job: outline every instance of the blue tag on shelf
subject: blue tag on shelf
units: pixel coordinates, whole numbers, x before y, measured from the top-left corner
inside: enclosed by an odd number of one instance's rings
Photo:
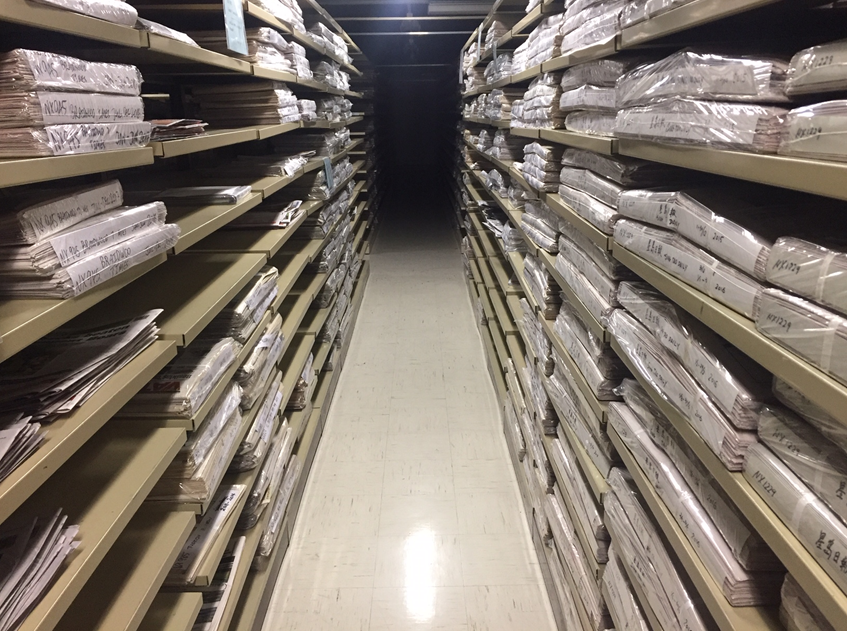
[[[332,165],[330,160],[328,157],[324,157],[323,160],[325,175],[327,186],[331,192],[334,187],[334,181]]]
[[[227,42],[227,48],[233,51],[244,55],[248,54],[246,31],[243,10],[242,0],[223,0],[223,4],[225,23],[225,27]]]

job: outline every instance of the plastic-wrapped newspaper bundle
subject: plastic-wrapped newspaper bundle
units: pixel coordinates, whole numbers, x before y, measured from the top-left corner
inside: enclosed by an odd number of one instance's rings
[[[764,103],[783,103],[789,101],[784,92],[788,65],[783,59],[751,56],[728,56],[686,49],[675,53],[659,61],[641,65],[623,75],[617,83],[618,106],[623,108],[654,103],[672,97],[684,97],[709,101]]]
[[[552,344],[543,329],[539,320],[532,307],[525,298],[521,298],[520,305],[523,312],[522,324],[526,335],[528,344],[531,349],[534,356],[538,363],[539,368],[545,376],[549,376],[553,373],[554,365],[554,361],[552,351]]]
[[[639,57],[623,57],[625,58],[605,59],[595,60],[571,66],[563,71],[560,84],[563,90],[572,90],[581,86],[586,86],[614,88],[618,79],[638,62]]]
[[[336,62],[326,60],[317,62],[312,71],[314,79],[333,88],[344,90],[350,90],[350,75],[346,72],[342,71],[340,65]]]
[[[122,0],[36,0],[35,4],[43,4],[55,9],[60,9],[93,17],[109,22],[131,27],[135,25],[138,18],[137,9]]]
[[[281,424],[279,429],[272,439],[270,448],[250,491],[244,508],[236,526],[240,530],[247,530],[253,528],[277,495],[287,463],[288,463],[297,437],[285,418]]]
[[[835,629],[824,616],[792,575],[786,574],[784,583],[781,592],[781,601],[779,611],[780,620],[787,631],[835,631]]]
[[[255,357],[256,367],[250,379],[245,380],[243,395],[241,401],[241,409],[250,411],[267,390],[272,375],[283,352],[285,344],[283,335],[281,331],[274,337],[270,335],[269,346],[257,346],[255,350],[257,356]]]
[[[306,408],[310,400],[315,386],[317,382],[317,376],[313,367],[314,363],[314,355],[310,353],[290,397],[286,410],[302,410]]]
[[[612,183],[601,182],[599,178],[592,178],[584,174],[577,173],[570,167],[563,167],[558,176],[560,184],[556,190],[564,202],[576,213],[601,231],[607,234],[612,234],[616,222],[620,216],[616,206],[601,201],[597,196],[603,197],[607,201],[611,201],[617,187]],[[593,194],[583,191],[590,190]]]
[[[254,276],[230,301],[210,323],[204,330],[203,336],[218,337],[229,336],[241,344],[245,343],[256,328],[270,305],[276,297],[278,292],[277,281],[279,274],[278,269],[272,266],[264,265]]]
[[[512,119],[519,121],[516,126],[544,128],[560,128],[564,125],[565,115],[559,108],[562,92],[559,73],[544,73],[534,79],[524,94],[520,118],[516,114],[513,106]]]
[[[6,112],[0,130],[0,157],[34,157],[68,155],[124,149],[145,145],[150,141],[151,124],[143,121],[144,107],[140,97],[142,78],[138,68],[129,65],[89,62],[67,56],[25,49],[15,49],[0,56],[0,111]]]
[[[563,233],[560,237],[559,248],[559,257],[557,257],[557,266],[563,269],[565,275],[572,276],[572,272],[567,265],[558,265],[558,259],[560,258],[581,274],[581,278],[577,278],[573,288],[579,296],[584,296],[586,292],[580,291],[581,286],[588,284],[594,291],[601,300],[602,308],[592,310],[598,320],[602,321],[609,309],[618,306],[618,279],[608,276],[603,266],[599,264],[584,250]],[[593,299],[587,302],[592,303]]]
[[[517,74],[527,69],[531,68],[560,55],[562,39],[561,26],[565,15],[561,13],[545,17],[541,22],[529,35],[526,41],[519,48],[524,48],[526,56],[523,67],[515,68],[514,56],[512,74]]]
[[[317,120],[317,105],[315,101],[310,99],[298,99],[297,103],[302,122],[313,122]]]
[[[621,305],[654,334],[658,341],[678,359],[735,426],[744,429],[754,430],[758,427],[759,411],[769,397],[771,374],[716,334],[683,312],[644,282],[623,282],[620,286],[618,296]]]
[[[538,247],[548,252],[555,254],[558,250],[559,222],[558,218],[546,204],[540,200],[526,201],[524,212],[521,216],[521,228],[528,238]]]
[[[258,0],[258,4],[282,22],[293,29],[302,33],[306,32],[302,9],[296,0]]]
[[[353,186],[352,181],[330,202],[324,204],[319,212],[308,217],[303,223],[297,235],[298,238],[315,239],[324,239],[337,224],[339,219],[349,208]]]
[[[597,200],[613,209],[617,208],[620,195],[625,191],[624,187],[613,181],[600,176],[589,170],[576,168],[569,166],[563,166],[560,172],[560,182],[570,188],[586,193]],[[603,210],[604,215],[611,215],[610,211]]]
[[[793,532],[800,542],[825,571],[842,590],[847,589],[847,576],[843,568],[847,567],[847,527],[839,517],[803,483],[801,479],[764,444],[757,444],[748,449],[744,471],[745,478],[788,528]]]
[[[525,370],[525,375],[530,391],[527,393],[531,400],[536,413],[536,422],[540,423],[545,435],[555,435],[559,420],[552,403],[543,384],[544,377],[540,366],[533,367],[528,365]]]
[[[615,241],[628,250],[647,260],[705,294],[747,317],[752,319],[763,290],[762,285],[749,276],[724,263],[675,233],[626,219],[616,222],[614,230]]]
[[[195,41],[185,33],[156,22],[143,18],[139,18],[135,24],[135,28],[146,31],[151,34],[162,36],[194,47],[200,47]]]
[[[589,5],[579,2],[575,2],[568,6],[562,26],[563,37],[561,43],[561,54],[566,55],[593,45],[603,44],[612,41],[620,32],[620,15],[626,4],[626,0],[612,0],[607,2],[593,3]]]
[[[292,225],[304,212],[301,200],[270,200],[245,213],[226,226],[225,229],[284,229]]]
[[[788,77],[786,83],[786,93],[791,96],[813,93],[841,91],[847,89],[847,40],[840,40],[800,50],[792,57],[788,70]]]
[[[253,563],[255,569],[263,570],[267,568],[279,534],[282,522],[295,488],[299,481],[302,470],[302,464],[296,453],[291,458],[285,470],[281,485],[273,505],[270,518],[260,540]]]
[[[306,55],[305,48],[296,42],[289,42],[275,29],[268,27],[248,28],[246,34],[248,55],[242,55],[235,53],[227,47],[225,31],[206,31],[192,32],[191,36],[203,47],[214,51],[223,54],[236,56],[257,65],[292,73],[305,78],[311,78],[311,73]]]
[[[560,606],[566,629],[580,629],[581,623],[575,599],[577,595],[572,592],[566,577],[560,554],[554,541],[549,537],[546,542],[545,556]]]
[[[608,596],[606,601],[616,628],[628,631],[651,631],[649,624],[626,572],[613,546],[610,546],[608,554],[609,558],[602,577],[602,584]]]
[[[484,69],[477,67],[471,67],[466,70],[466,78],[464,82],[465,90],[468,91],[478,87],[486,85],[486,80],[484,72]],[[475,42],[472,46],[476,46]]]
[[[677,181],[683,177],[690,177],[690,172],[676,167],[669,166],[654,162],[622,156],[607,156],[589,150],[567,147],[562,154],[562,165],[574,168],[585,169],[625,187],[666,185],[671,182]]]
[[[557,478],[557,488],[573,509],[577,521],[575,525],[583,531],[591,547],[589,551],[598,563],[606,563],[608,559],[608,553],[610,537],[603,521],[598,507],[576,463],[576,457],[568,442],[555,438],[550,441],[551,450],[550,459],[558,465],[558,470],[564,473],[564,479]]]
[[[576,587],[576,591],[589,621],[591,631],[599,631],[612,628],[613,624],[599,586],[592,576],[585,554],[574,530],[574,526],[559,495],[555,492],[546,496],[543,507],[551,528],[553,537],[565,571],[570,577]]]
[[[520,462],[524,460],[526,453],[526,443],[511,398],[506,397],[503,402],[505,423],[507,430],[507,435]]]
[[[501,80],[507,78],[511,75],[512,63],[512,58],[511,53],[501,53],[486,66],[484,73],[487,84],[491,84]]]
[[[667,454],[656,446],[633,412],[624,404],[612,403],[609,407],[609,421],[642,469],[649,472],[655,491],[673,515],[686,537],[730,604],[734,606],[756,606],[778,603],[783,572],[749,572],[742,567],[707,512],[692,493],[683,477]]]
[[[324,47],[331,53],[340,58],[345,63],[350,63],[350,58],[348,51],[348,46],[344,39],[339,35],[335,33],[322,23],[318,22],[310,27],[307,33],[312,40]]]
[[[564,91],[560,99],[559,105],[560,111],[565,112],[581,110],[603,111],[610,112],[617,112],[615,88],[611,87],[600,87],[588,85],[584,85]]]
[[[629,410],[633,413],[652,441],[665,452],[711,519],[732,551],[733,555],[743,568],[750,571],[777,571],[783,566],[771,549],[753,528],[685,441],[638,382],[628,379],[623,381],[620,391]]]
[[[235,361],[241,345],[229,336],[219,340],[199,339],[187,347],[177,358],[173,360],[132,398],[119,413],[121,416],[193,419],[226,371]]]
[[[638,582],[640,590],[663,629],[686,629],[692,631],[706,631],[713,622],[699,600],[693,600],[690,594],[697,594],[679,568],[679,562],[672,557],[661,536],[661,530],[655,523],[632,479],[625,470],[614,468],[607,479],[611,488],[604,496],[605,520],[612,534],[614,548],[620,559],[630,570],[629,575],[631,579]]]
[[[589,135],[605,137],[611,137],[616,135],[617,115],[611,112],[601,111],[575,111],[570,113],[565,117],[564,126],[568,131]]]
[[[507,34],[514,23],[514,18],[509,21],[506,15],[493,18],[486,32],[484,43],[484,50],[486,53],[494,49],[495,42]],[[510,59],[511,55],[507,53]]]
[[[268,451],[274,427],[274,422],[280,409],[283,394],[281,388],[282,375],[281,371],[276,371],[259,409],[251,425],[237,450],[229,467],[229,471],[240,472],[251,470],[258,466],[263,460]]]
[[[655,337],[652,333],[622,309],[616,309],[609,318],[609,330],[622,348],[628,359],[643,378],[647,380],[661,397],[679,410],[684,417],[730,471],[741,471],[745,452],[758,441],[755,433],[735,428],[680,362]]]
[[[842,423],[831,416],[816,404],[811,401],[797,389],[781,379],[774,378],[773,393],[781,403],[792,410],[832,442],[840,447],[843,451],[847,451],[847,431]]]
[[[508,161],[513,161],[522,159],[524,154],[524,147],[527,141],[519,137],[513,136],[505,130],[497,130],[492,141],[492,147],[484,152],[499,160]]]
[[[521,168],[523,176],[531,187],[538,191],[555,192],[558,188],[561,153],[561,147],[549,145],[542,145],[537,142],[532,142],[524,146],[524,160]]]
[[[529,284],[535,301],[539,306],[544,319],[555,320],[561,304],[561,298],[559,294],[559,289],[554,279],[536,257],[528,253],[524,259],[524,277]]]
[[[284,345],[284,340],[281,334],[282,316],[277,313],[265,327],[260,338],[242,365],[236,370],[235,379],[243,388],[251,388],[259,380],[270,350],[279,338]]]
[[[624,109],[618,112],[613,135],[623,138],[629,138],[706,146],[711,148],[766,153],[775,153],[778,148],[787,112],[784,108],[743,103],[716,102],[675,97],[649,105]]]
[[[833,100],[793,109],[785,116],[785,125],[778,151],[780,155],[798,156],[828,160],[847,161],[847,151],[844,147],[844,138],[847,131],[847,100]]]
[[[555,266],[567,284],[588,312],[600,323],[604,323],[614,309],[614,305],[610,304],[609,300],[603,296],[587,277],[572,263],[572,257],[561,251],[560,255],[556,257]],[[565,248],[570,244],[565,239]]]
[[[300,114],[297,103],[297,97],[285,83],[272,81],[257,81],[248,84],[195,86],[191,89],[193,101],[198,105],[198,117],[215,126],[224,127],[237,127],[255,125],[270,125],[300,122]]]
[[[495,193],[501,198],[506,198],[508,195],[508,188],[505,184],[505,181],[501,173],[497,169],[493,169],[485,174],[485,187],[486,189]]]
[[[484,100],[485,105],[482,117],[493,121],[511,120],[512,104],[524,94],[520,91],[507,89],[494,89],[486,98],[484,94],[479,98]]]
[[[339,190],[340,185],[353,174],[354,170],[349,158],[345,157],[331,165],[331,168],[316,169],[299,178],[287,187],[286,194],[300,199],[323,200],[330,200]]]
[[[325,120],[331,122],[339,122],[347,120],[352,117],[352,103],[347,99],[340,96],[335,96],[324,98],[317,100],[317,107],[316,112],[318,120]]]

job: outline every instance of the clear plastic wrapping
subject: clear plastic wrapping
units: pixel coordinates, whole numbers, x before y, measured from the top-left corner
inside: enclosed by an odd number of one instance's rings
[[[582,85],[582,86],[567,90],[563,92],[559,102],[559,107],[562,112],[581,110],[598,111],[608,111],[612,112],[617,111],[615,89],[612,87],[600,87],[588,85]]]
[[[788,77],[786,83],[786,91],[790,96],[810,93],[840,91],[847,89],[847,40],[840,40],[800,50],[792,57],[788,71]]]
[[[612,234],[617,220],[621,217],[616,208],[603,203],[589,194],[562,184],[558,188],[558,194],[566,204],[580,216],[606,234]]]
[[[750,484],[825,571],[842,590],[847,590],[847,526],[777,457],[764,444],[756,444],[747,451],[744,475]]]
[[[612,307],[618,306],[617,294],[619,281],[606,275],[601,267],[578,246],[563,235],[560,238],[560,254],[565,259],[581,274],[583,279],[588,282],[602,299],[606,303]]]
[[[597,321],[603,323],[613,310],[612,306],[571,262],[562,251],[556,258],[555,266],[581,303]]]
[[[529,387],[528,395],[531,401],[536,414],[536,420],[542,424],[545,434],[555,434],[555,427],[559,420],[554,407],[543,384],[542,377],[538,368],[528,364],[525,370],[525,380]]]
[[[561,338],[572,357],[583,354],[590,358],[602,376],[607,379],[620,379],[629,374],[627,370],[620,359],[610,346],[597,337],[586,325],[580,314],[567,300],[563,300],[560,310],[554,325],[554,329],[557,334]]]
[[[507,430],[507,434],[519,461],[523,461],[526,455],[526,443],[511,399],[507,397],[504,401],[504,417]]]
[[[623,186],[650,186],[664,184],[677,179],[687,172],[678,168],[640,159],[622,156],[608,156],[585,149],[568,147],[563,151],[561,165],[589,170],[614,182]]]
[[[641,590],[663,629],[684,629],[690,631],[706,631],[708,618],[704,614],[689,594],[689,589],[684,582],[684,575],[670,555],[660,535],[660,528],[654,523],[628,472],[615,468],[609,476],[610,492],[604,496],[605,518],[613,534],[615,550],[630,570],[630,576],[639,583]]]
[[[43,157],[71,155],[127,149],[145,146],[150,142],[152,128],[150,122],[138,122],[121,123],[92,123],[51,125],[37,128],[28,127],[0,130],[0,158]]]
[[[612,256],[610,252],[600,247],[569,221],[561,220],[559,226],[562,235],[581,249],[603,272],[607,276],[613,279],[622,280],[634,277],[633,273],[625,266]]]
[[[847,151],[844,140],[847,135],[847,100],[833,100],[793,109],[785,116],[785,124],[778,150],[779,154],[815,158],[827,160],[847,161]]]
[[[523,312],[522,324],[524,328],[523,332],[526,336],[526,341],[539,365],[540,368],[544,375],[548,376],[552,374],[554,367],[554,361],[552,351],[552,345],[532,307],[525,298],[521,298],[520,305]]]
[[[633,588],[625,571],[614,549],[610,545],[609,554],[609,560],[606,566],[601,580],[608,596],[607,603],[612,617],[618,628],[624,631],[650,631],[650,627],[643,612],[642,607],[634,593]]]
[[[535,300],[541,309],[545,319],[552,320],[556,318],[561,302],[561,298],[559,294],[559,289],[551,275],[535,256],[528,254],[524,257],[524,276],[530,286]]]
[[[705,294],[751,319],[764,287],[751,277],[720,261],[675,233],[625,219],[617,222],[614,229],[615,241],[628,250],[642,257]]]
[[[286,466],[291,456],[297,438],[287,420],[283,420],[279,429],[272,439],[270,448],[250,491],[244,508],[237,524],[238,530],[246,530],[255,526],[267,506],[271,504],[277,495]]]
[[[123,122],[144,121],[144,105],[141,96],[45,91],[23,92],[0,93],[0,128],[40,127],[54,125],[93,123],[105,124]]]
[[[780,402],[792,410],[813,426],[822,434],[842,449],[847,452],[847,429],[842,422],[835,419],[829,414],[810,400],[798,390],[785,381],[775,377],[773,383],[773,393]]]
[[[227,337],[217,341],[209,340],[198,340],[189,346],[175,359],[171,362],[133,397],[120,412],[121,416],[168,417],[193,418],[227,370],[235,361],[241,346],[231,338]]]
[[[635,59],[600,59],[572,66],[564,70],[560,84],[564,91],[586,85],[614,88],[618,79],[635,63]]]
[[[230,465],[230,470],[238,472],[252,470],[262,462],[268,449],[276,417],[281,405],[282,397],[281,385],[282,375],[281,371],[276,371],[259,409],[252,423],[240,445]]]
[[[777,289],[765,289],[757,299],[753,316],[758,331],[785,347],[843,383],[847,384],[847,319],[803,299]]]
[[[631,410],[624,404],[612,403],[609,407],[609,423],[613,426],[640,466],[649,476],[655,491],[666,505],[708,571],[732,606],[757,606],[777,603],[783,576],[782,572],[754,573],[747,572],[738,562],[717,528],[667,454],[656,446]]]
[[[282,355],[284,342],[281,330],[276,337],[272,339],[270,345],[263,347],[258,351],[260,355],[257,359],[257,367],[251,379],[245,381],[241,404],[242,410],[250,410],[264,393],[271,374]]]
[[[243,345],[254,331],[278,292],[277,281],[279,274],[278,270],[274,266],[265,265],[256,274],[230,301],[212,321],[203,332],[208,335],[228,335]]]
[[[575,111],[567,114],[564,123],[565,128],[570,131],[583,134],[606,137],[611,137],[615,135],[617,126],[617,119],[616,114],[602,111]]]
[[[782,597],[779,612],[780,620],[787,631],[836,631],[833,627],[790,574],[786,574],[784,583],[781,592]]]
[[[734,425],[742,429],[756,430],[758,423],[759,412],[770,391],[770,373],[741,353],[733,346],[678,310],[674,305],[644,282],[625,282],[620,284],[618,296],[621,305],[654,334],[658,341],[677,358]]]
[[[138,96],[141,92],[142,76],[137,67],[131,65],[91,62],[59,54],[18,48],[0,55],[0,92],[30,92],[40,90],[56,90],[78,92],[92,92]]]
[[[838,250],[828,248],[818,244],[792,237],[780,237],[774,244],[767,259],[766,272],[767,281],[842,313],[847,314],[847,256],[841,243]]]
[[[521,217],[521,228],[529,239],[538,247],[550,253],[554,253],[558,252],[558,233],[557,229],[553,228],[538,217],[525,212]]]
[[[752,571],[777,571],[783,566],[771,549],[749,523],[713,476],[642,387],[635,380],[627,379],[622,382],[620,390],[629,409],[635,414],[641,427],[645,429],[653,442],[666,453],[713,522],[743,568]]]
[[[599,201],[613,208],[617,208],[620,195],[625,189],[617,183],[602,177],[589,170],[563,166],[560,172],[559,179],[560,183],[574,189],[587,193]]]
[[[122,0],[36,0],[36,4],[44,4],[48,6],[101,19],[105,21],[126,26],[134,26],[138,17],[138,12],[133,6]]]
[[[708,146],[712,148],[767,153],[775,153],[779,146],[787,110],[777,107],[738,103],[714,102],[675,97],[650,105],[623,109],[618,112],[613,134],[619,137]]]
[[[758,441],[755,433],[734,428],[677,359],[670,354],[649,331],[623,310],[618,309],[613,312],[609,319],[609,329],[634,367],[668,403],[675,406],[730,471],[739,471],[743,466],[744,456],[749,447]]]
[[[275,546],[283,518],[286,513],[289,502],[302,472],[302,462],[295,453],[291,458],[288,464],[277,496],[275,500],[270,518],[259,542],[254,563],[258,567],[265,567]]]
[[[617,83],[618,104],[621,108],[652,103],[671,97],[687,97],[707,100],[737,102],[786,102],[785,85],[788,65],[784,60],[764,57],[722,55],[688,49],[677,52],[659,61],[641,65],[623,75]]]

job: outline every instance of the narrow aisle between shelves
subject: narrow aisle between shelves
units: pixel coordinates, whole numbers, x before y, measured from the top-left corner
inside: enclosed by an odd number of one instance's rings
[[[543,630],[555,627],[504,439],[498,402],[488,372],[464,281],[458,245],[450,230],[445,202],[408,189],[401,198],[387,203],[385,223],[371,259],[371,274],[348,358],[329,415],[264,628],[275,631],[290,629],[392,630],[434,628],[456,630]]]

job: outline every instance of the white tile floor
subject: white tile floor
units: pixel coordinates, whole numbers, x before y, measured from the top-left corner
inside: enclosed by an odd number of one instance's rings
[[[496,396],[486,370],[482,344],[474,323],[458,249],[445,220],[401,216],[387,220],[371,260],[371,276],[349,353],[308,482],[302,505],[263,631],[395,631],[437,629],[444,631],[544,631],[555,628],[503,435]]]

